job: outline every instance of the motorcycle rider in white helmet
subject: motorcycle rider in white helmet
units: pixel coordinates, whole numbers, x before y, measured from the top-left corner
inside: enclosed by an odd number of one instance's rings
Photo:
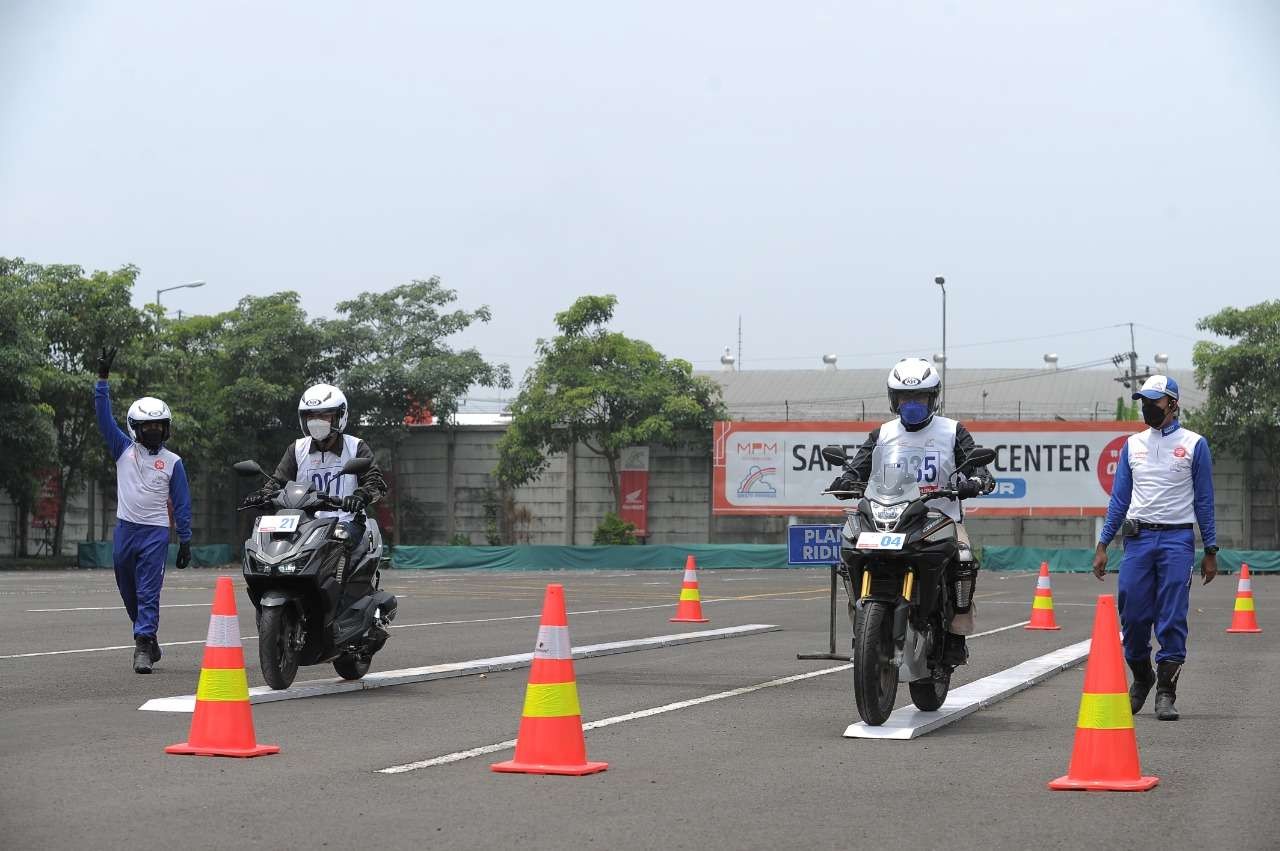
[[[315,384],[303,393],[298,404],[298,417],[303,436],[289,445],[267,484],[244,499],[242,507],[261,506],[290,481],[310,482],[318,491],[342,500],[342,511],[319,511],[317,517],[338,516],[347,528],[351,562],[355,564],[368,544],[365,528],[357,515],[387,494],[387,484],[375,460],[368,470],[358,476],[341,472],[343,465],[352,458],[374,458],[373,450],[363,440],[346,433],[348,410],[346,397],[339,388],[328,384]]]
[[[119,593],[133,624],[134,639],[133,670],[139,674],[150,674],[163,654],[157,639],[160,599],[170,535],[170,506],[179,541],[175,567],[185,569],[191,561],[192,509],[188,482],[182,459],[164,445],[170,435],[172,413],[164,401],[146,396],[132,403],[127,413],[128,434],[121,430],[113,418],[109,385],[110,372],[117,350],[103,347],[97,362],[98,376],[94,394],[97,424],[116,468],[118,521],[113,536],[113,564]]]
[[[850,490],[866,482],[871,472],[873,450],[879,445],[895,445],[918,450],[921,462],[917,470],[917,481],[923,493],[949,486],[953,475],[974,449],[975,441],[964,425],[937,413],[941,382],[938,372],[929,362],[920,357],[900,360],[890,371],[887,381],[890,409],[898,417],[871,432],[842,472],[830,485],[831,490]],[[952,499],[931,504],[955,520],[959,553],[953,580],[954,617],[947,627],[947,641],[942,661],[954,668],[968,660],[964,637],[975,629],[973,595],[978,567],[973,555],[969,537],[961,522],[959,503]],[[979,467],[955,486],[963,498],[970,498],[994,491],[995,481],[986,467]],[[852,601],[850,611],[851,619],[854,611]]]

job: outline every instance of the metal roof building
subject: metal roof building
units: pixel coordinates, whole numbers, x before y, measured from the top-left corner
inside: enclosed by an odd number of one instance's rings
[[[1121,374],[1120,369],[1045,369],[948,369],[946,380],[946,413],[955,419],[1044,420],[1114,420],[1118,397],[1128,402],[1131,391],[1116,380]],[[886,388],[886,369],[851,369],[704,371],[696,373],[720,383],[725,404],[734,420],[890,420]],[[1192,409],[1203,403],[1207,394],[1195,384],[1193,370],[1162,370],[1179,383],[1182,407]]]

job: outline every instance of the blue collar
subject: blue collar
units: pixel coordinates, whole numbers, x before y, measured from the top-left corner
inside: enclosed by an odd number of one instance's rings
[[[1181,428],[1179,420],[1176,419],[1160,431],[1163,436],[1168,436],[1180,428]]]

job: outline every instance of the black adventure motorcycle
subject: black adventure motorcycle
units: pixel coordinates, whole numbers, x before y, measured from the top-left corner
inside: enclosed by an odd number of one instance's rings
[[[958,548],[955,521],[928,503],[938,499],[961,499],[955,487],[922,492],[916,481],[920,458],[909,457],[914,450],[890,445],[875,447],[871,475],[861,490],[823,492],[859,498],[855,508],[847,508],[841,544],[841,574],[854,608],[853,654],[855,699],[860,717],[869,726],[883,725],[893,709],[899,681],[908,683],[913,703],[922,711],[935,711],[942,706],[949,689],[952,668],[942,662],[946,639],[945,625],[951,621],[958,595],[968,603],[973,579],[957,576]],[[954,475],[952,482],[995,460],[995,452],[976,447]],[[842,447],[824,447],[821,454],[828,464],[843,468],[848,459]]]
[[[259,516],[244,548],[242,570],[257,617],[260,665],[265,680],[274,690],[290,687],[300,666],[331,661],[338,676],[350,680],[361,679],[388,638],[387,626],[395,616],[398,602],[392,594],[379,590],[380,568],[384,562],[382,540],[376,524],[367,523],[363,511],[355,514],[356,526],[365,528],[360,541],[350,541],[348,527],[335,516],[317,517],[316,512],[340,510],[341,501],[304,482],[290,482],[262,503],[240,508],[244,510],[272,507],[273,513]],[[370,467],[371,459],[355,458],[346,462],[341,472],[358,475]],[[255,461],[236,462],[234,469],[243,476],[266,475]]]

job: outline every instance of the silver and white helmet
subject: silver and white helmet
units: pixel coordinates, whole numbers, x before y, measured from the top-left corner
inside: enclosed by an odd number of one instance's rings
[[[141,427],[143,423],[152,422],[163,422],[163,435],[160,442],[167,441],[170,435],[172,416],[169,407],[162,400],[152,397],[142,397],[134,402],[129,408],[127,414],[127,423],[130,435],[136,442],[141,442]]]
[[[941,378],[938,372],[929,361],[922,358],[905,358],[893,366],[887,379],[888,396],[891,410],[894,414],[899,414],[900,396],[907,393],[928,393],[928,415],[932,416],[937,411],[941,387]]]
[[[302,394],[298,406],[298,414],[300,427],[304,436],[309,435],[305,418],[308,413],[336,412],[337,416],[334,427],[337,432],[344,432],[348,419],[348,409],[346,397],[340,389],[335,386],[327,384],[317,384],[310,387]]]

